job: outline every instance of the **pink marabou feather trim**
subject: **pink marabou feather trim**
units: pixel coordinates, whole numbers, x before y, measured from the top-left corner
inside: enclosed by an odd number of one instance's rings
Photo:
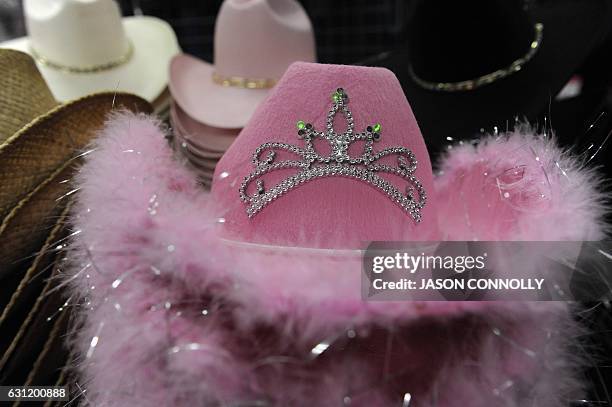
[[[468,144],[454,148],[440,163],[441,175],[437,177],[435,183],[439,205],[439,217],[444,220],[446,234],[448,239],[511,240],[531,241],[542,240],[600,240],[605,236],[606,226],[603,221],[605,208],[603,195],[598,189],[600,180],[594,171],[583,167],[575,157],[557,146],[554,138],[534,134],[527,126],[514,132],[496,137],[487,137],[475,146]]]
[[[223,213],[198,186],[193,175],[175,160],[157,123],[145,117],[121,113],[110,120],[78,178],[79,197],[73,220],[78,233],[72,250],[71,290],[86,306],[81,311],[81,328],[71,340],[83,359],[79,368],[89,401],[95,405],[131,406],[227,405],[266,400],[272,405],[337,406],[350,400],[352,406],[395,406],[407,392],[418,406],[554,406],[579,393],[580,385],[574,378],[575,361],[564,349],[576,330],[565,305],[556,303],[364,303],[360,296],[360,257],[343,252],[327,253],[246,246],[217,238]],[[441,227],[449,239],[531,240],[596,239],[603,237],[602,200],[593,175],[581,168],[551,141],[521,132],[497,139],[489,139],[478,146],[457,148],[440,163],[443,173],[436,180]],[[333,344],[317,358],[310,349],[321,343]],[[463,197],[464,210],[459,212],[450,197]]]

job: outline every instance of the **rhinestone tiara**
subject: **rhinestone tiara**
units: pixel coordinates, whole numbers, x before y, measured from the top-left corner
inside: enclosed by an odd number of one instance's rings
[[[312,125],[301,120],[297,121],[298,137],[304,141],[304,148],[280,142],[270,142],[262,144],[256,149],[251,159],[256,169],[244,179],[239,189],[240,199],[246,204],[247,217],[252,218],[272,202],[305,183],[319,178],[330,177],[343,177],[358,180],[376,188],[402,208],[405,213],[413,218],[416,223],[421,222],[421,209],[425,206],[427,198],[425,189],[421,183],[414,175],[418,163],[413,152],[405,147],[390,147],[377,152],[373,152],[373,143],[380,141],[382,126],[378,123],[367,127],[364,132],[354,133],[354,120],[348,107],[349,101],[348,94],[341,87],[332,94],[332,106],[328,114],[326,132],[316,131]],[[298,172],[292,175],[266,190],[262,177],[271,172],[295,168]],[[328,155],[322,155],[316,151],[312,140],[317,138],[328,140],[332,152]],[[378,175],[382,173],[390,174],[408,182],[403,194],[398,187]],[[347,124],[347,130],[341,134],[334,131],[334,119],[339,112],[343,115]],[[349,153],[350,144],[357,141],[365,141],[362,155],[353,157]],[[294,154],[297,158],[281,161],[274,161],[277,154],[280,150]],[[397,167],[381,163],[380,159],[387,156],[397,156]],[[256,184],[256,191],[252,196],[246,192],[253,180]],[[416,191],[418,199],[414,196]]]

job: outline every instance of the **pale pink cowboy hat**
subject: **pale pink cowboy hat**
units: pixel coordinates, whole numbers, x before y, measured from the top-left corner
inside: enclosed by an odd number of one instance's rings
[[[280,78],[291,63],[297,61],[314,62],[316,58],[315,41],[312,25],[304,9],[296,0],[225,0],[216,19],[214,42],[214,65],[185,54],[176,56],[170,65],[170,89],[173,97],[183,111],[194,120],[219,128],[236,129],[244,127],[257,106],[265,99],[270,89]]]
[[[374,302],[361,299],[361,251],[370,240],[595,240],[603,237],[601,196],[593,176],[555,146],[553,139],[515,132],[454,149],[441,162],[442,173],[434,177],[423,138],[397,78],[386,69],[298,63],[292,65],[218,164],[209,194],[198,186],[195,175],[176,162],[158,125],[142,116],[124,115],[109,123],[80,175],[72,257],[72,271],[66,273],[80,308],[83,327],[72,340],[82,358],[79,366],[90,404],[120,406],[143,405],[380,406],[558,406],[581,393],[566,341],[574,336],[574,324],[565,303],[409,302]],[[323,162],[301,166],[314,155],[306,147],[311,129],[326,130],[330,106],[351,109],[345,124],[339,115],[329,118],[336,133],[328,142],[317,136],[314,144]],[[371,143],[373,155],[393,146],[399,149],[371,162],[392,166],[396,175],[384,170],[371,174],[362,165],[350,163]],[[342,131],[351,121],[362,139],[353,142]],[[257,171],[265,182],[259,185],[255,177],[241,196],[242,183]]]

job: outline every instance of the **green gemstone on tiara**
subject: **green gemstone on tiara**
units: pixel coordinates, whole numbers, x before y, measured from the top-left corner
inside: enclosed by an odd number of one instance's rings
[[[348,96],[346,93],[343,88],[339,88],[332,94],[331,98],[334,103],[340,103],[347,104],[349,99],[348,100]]]
[[[378,123],[373,126],[373,131],[377,133],[379,133],[382,129],[382,127],[380,123]]]
[[[306,126],[305,122],[301,120],[299,120],[296,124],[297,129],[299,130],[303,130]]]

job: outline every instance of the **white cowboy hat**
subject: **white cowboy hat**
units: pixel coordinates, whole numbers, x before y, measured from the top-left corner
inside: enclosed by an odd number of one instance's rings
[[[24,0],[25,18],[29,36],[5,42],[0,47],[23,51],[33,56],[56,99],[63,101],[74,99],[97,91],[123,91],[136,94],[151,102],[155,101],[164,91],[167,86],[167,74],[169,62],[180,50],[176,37],[171,27],[164,21],[151,17],[129,17],[122,19],[118,5],[112,0]]]
[[[214,65],[184,54],[173,58],[170,70],[170,91],[177,104],[192,118],[209,126],[228,129],[243,128],[257,107],[266,97],[269,90],[284,73],[290,64],[296,61],[314,62],[316,58],[315,41],[312,25],[305,11],[296,0],[225,0],[216,19],[214,45]]]

